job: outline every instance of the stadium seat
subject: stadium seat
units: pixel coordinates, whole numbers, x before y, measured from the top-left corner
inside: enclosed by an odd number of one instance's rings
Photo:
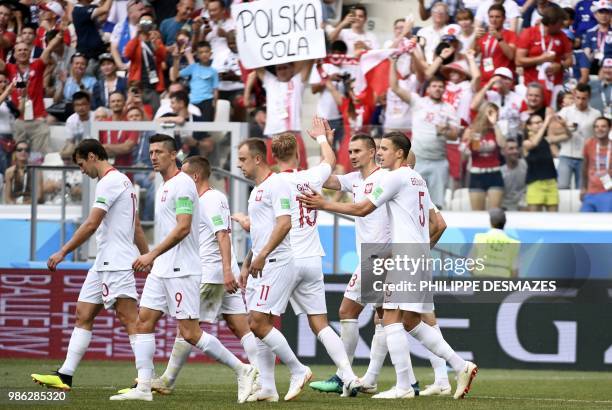
[[[52,153],[47,153],[44,158],[42,165],[51,166],[60,166],[64,165],[64,163],[61,157],[59,152],[50,152]]]
[[[559,212],[578,212],[581,206],[580,195],[580,189],[559,189]]]

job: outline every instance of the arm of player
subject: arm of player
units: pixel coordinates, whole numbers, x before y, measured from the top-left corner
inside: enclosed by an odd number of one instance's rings
[[[83,224],[82,223],[70,240],[57,252],[50,257],[49,258],[47,264],[48,268],[52,271],[56,270],[58,264],[64,259],[66,255],[80,246],[93,235],[101,223],[106,214],[105,210],[99,208],[93,207],[88,217]]]
[[[236,213],[231,216],[232,220],[238,223],[239,223],[243,230],[250,232],[250,219],[247,214],[241,213]]]
[[[238,284],[235,279],[232,271],[231,256],[231,243],[230,236],[227,230],[220,230],[215,233],[219,246],[221,256],[225,290],[229,293],[235,293],[238,287]]]
[[[247,282],[249,274],[249,269],[251,262],[253,254],[251,248],[247,254],[243,262],[241,269],[239,281],[239,285],[242,290],[246,289]]]
[[[324,188],[340,191],[342,187],[341,186],[338,176],[334,175],[330,175],[330,176],[327,180],[323,185]]]
[[[138,214],[136,214],[135,223],[135,228],[134,243],[137,247],[141,255],[143,255],[149,252],[148,244],[139,218]]]
[[[147,253],[137,258],[134,262],[132,266],[135,271],[144,271],[150,268],[156,258],[175,246],[187,236],[190,232],[191,228],[192,214],[178,214],[176,217],[177,223],[173,230],[165,237],[161,243]]]
[[[434,248],[439,240],[446,229],[447,225],[444,219],[439,211],[434,207],[429,210],[429,223],[430,245],[430,249]]]
[[[305,193],[302,195],[298,196],[298,200],[302,202],[307,208],[312,208],[349,215],[361,217],[368,215],[376,209],[375,205],[368,199],[365,199],[358,203],[344,203],[327,201],[319,193],[313,192],[315,193]]]
[[[268,241],[259,254],[252,261],[249,268],[249,273],[254,277],[260,276],[268,256],[282,241],[288,234],[291,228],[291,215],[281,215],[276,218],[276,223]]]

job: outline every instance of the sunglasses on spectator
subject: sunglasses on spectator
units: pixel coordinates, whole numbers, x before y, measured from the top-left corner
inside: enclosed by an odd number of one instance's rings
[[[29,152],[29,148],[18,148],[14,151],[19,152]]]

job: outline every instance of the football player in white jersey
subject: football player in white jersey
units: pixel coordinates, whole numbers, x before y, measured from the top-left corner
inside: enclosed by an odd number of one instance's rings
[[[255,399],[261,401],[279,401],[274,381],[274,353],[289,367],[291,374],[289,390],[285,396],[285,401],[293,400],[300,394],[304,386],[313,376],[310,368],[302,364],[291,349],[287,341],[280,331],[273,326],[274,318],[283,314],[296,283],[296,274],[289,234],[291,227],[291,187],[282,177],[272,171],[266,161],[266,146],[264,140],[251,138],[240,143],[238,154],[238,165],[245,177],[254,180],[255,186],[250,195],[248,209],[252,247],[243,264],[240,280],[241,287],[246,288],[246,296],[250,319],[251,330],[260,340],[257,364],[259,368],[261,388]]]
[[[424,205],[430,201],[426,184],[419,174],[404,164],[410,150],[410,142],[402,133],[392,132],[384,135],[378,153],[383,167],[390,170],[364,200],[353,204],[327,202],[319,193],[311,194],[305,193],[298,198],[307,206],[357,216],[366,216],[382,205],[387,206],[391,227],[392,242],[400,244],[429,244],[429,218],[433,216],[434,210],[425,211]],[[404,333],[404,324],[409,328],[409,333],[433,353],[446,360],[457,373],[457,387],[454,395],[455,399],[463,398],[470,388],[477,371],[477,366],[460,358],[443,338],[440,332],[421,321],[421,313],[433,312],[433,303],[391,303],[387,301],[383,305],[384,312],[383,321],[390,356],[396,370],[397,384],[391,389],[372,397],[382,399],[405,398],[415,397],[409,381],[411,363],[408,343]]]
[[[199,197],[200,218],[199,225],[199,246],[202,271],[202,278],[200,286],[200,322],[215,323],[221,314],[230,329],[241,342],[251,364],[255,364],[257,357],[257,343],[255,337],[249,328],[246,308],[237,282],[240,272],[232,247],[230,232],[231,228],[230,212],[227,198],[223,193],[210,186],[209,180],[211,169],[209,161],[201,156],[191,156],[184,160],[181,170],[192,178],[195,182]],[[177,337],[166,369],[163,375],[152,381],[152,390],[162,394],[170,394],[174,387],[175,380],[190,354],[192,346],[181,337]]]
[[[304,192],[319,192],[329,177],[335,164],[335,155],[328,141],[328,137],[333,140],[333,132],[325,120],[315,116],[312,129],[307,133],[320,144],[322,159],[320,164],[307,170],[297,170],[299,162],[297,140],[293,134],[285,133],[274,137],[271,144],[272,152],[278,163],[281,177],[290,184],[292,199],[292,223],[290,237],[296,268],[297,282],[290,299],[295,314],[306,313],[311,329],[325,348],[338,369],[338,377],[342,380],[344,388],[343,396],[356,395],[362,383],[354,373],[342,341],[328,323],[325,296],[325,286],[323,277],[322,260],[324,253],[319,237],[317,225],[317,210],[305,207],[297,200],[297,196]]]
[[[180,172],[176,164],[177,151],[174,139],[166,135],[157,134],[150,138],[149,150],[153,169],[161,174],[163,181],[156,194],[155,211],[155,230],[161,241],[154,249],[136,259],[133,263],[134,270],[150,270],[142,293],[134,347],[136,367],[138,371],[138,382],[136,387],[113,396],[110,400],[152,400],[151,385],[154,370],[153,361],[155,350],[155,325],[163,314],[169,314],[177,319],[180,335],[189,343],[234,370],[238,380],[238,402],[244,402],[254,389],[257,371],[253,366],[242,363],[214,337],[202,331],[199,326],[200,300],[199,290],[202,273],[199,254],[199,217],[198,194],[195,183],[187,174]]]
[[[85,139],[74,149],[73,160],[83,173],[93,179],[98,179],[95,192],[95,200],[87,220],[80,226],[69,241],[57,252],[48,259],[47,266],[51,271],[55,271],[59,263],[71,252],[80,246],[96,232],[97,255],[93,266],[88,273],[78,298],[76,309],[76,320],[67,351],[65,362],[53,375],[31,374],[33,380],[42,385],[67,391],[71,389],[73,375],[91,340],[94,319],[103,307],[116,310],[117,316],[128,333],[132,347],[136,332],[136,323],[138,315],[137,304],[138,299],[132,263],[139,254],[148,252],[148,247],[138,218],[136,196],[133,185],[129,179],[110,165],[106,151],[97,140]]]

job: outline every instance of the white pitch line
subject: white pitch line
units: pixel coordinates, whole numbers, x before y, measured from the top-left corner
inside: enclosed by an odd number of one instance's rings
[[[538,397],[534,398],[530,397],[508,397],[486,396],[474,395],[472,396],[468,395],[468,397],[475,399],[509,400],[536,401],[562,402],[567,403],[582,403],[605,404],[612,404],[612,400],[588,400],[574,399],[552,398],[542,398]]]

